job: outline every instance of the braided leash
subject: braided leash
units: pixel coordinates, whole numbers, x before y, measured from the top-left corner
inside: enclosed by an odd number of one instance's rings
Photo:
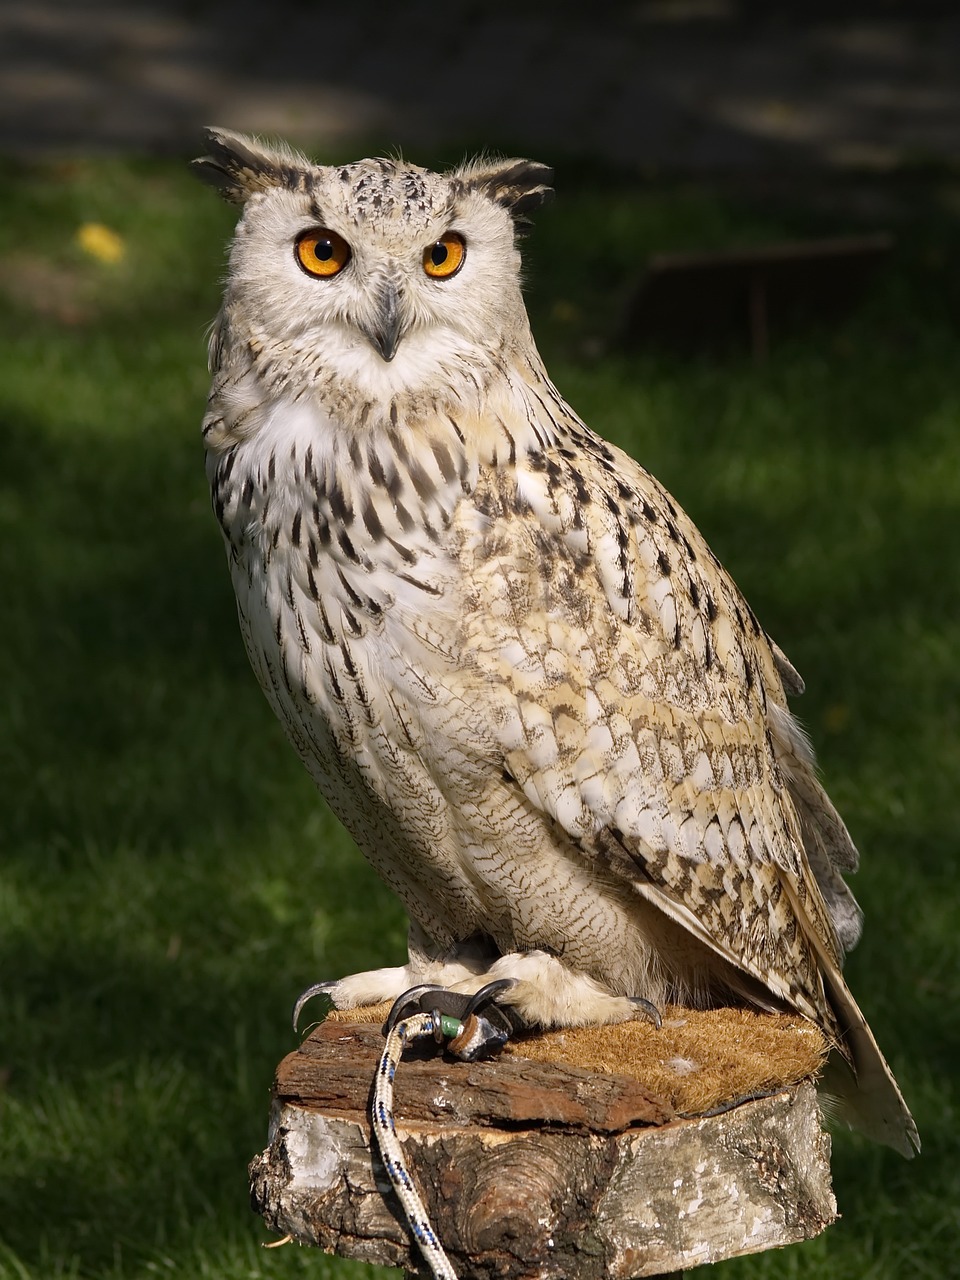
[[[456,1274],[430,1222],[428,1214],[405,1163],[402,1148],[397,1137],[393,1108],[394,1077],[404,1049],[412,1041],[429,1036],[439,1042],[462,1035],[465,1029],[460,1020],[434,1012],[414,1014],[400,1021],[388,1032],[375,1077],[372,1106],[372,1124],[385,1168],[393,1188],[404,1210],[411,1231],[430,1269],[435,1280],[457,1280]]]

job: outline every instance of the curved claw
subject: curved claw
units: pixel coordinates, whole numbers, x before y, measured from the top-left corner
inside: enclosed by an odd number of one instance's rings
[[[382,1032],[385,1036],[394,1028],[401,1019],[401,1015],[405,1013],[412,1006],[411,1012],[431,1012],[434,1006],[429,1006],[422,1001],[422,997],[428,993],[438,993],[451,994],[445,988],[432,984],[418,984],[406,990],[397,997],[392,1006],[383,1025]]]
[[[294,1031],[297,1031],[300,1013],[307,1002],[317,995],[324,994],[331,999],[331,1007],[333,1003],[330,994],[331,989],[336,985],[336,981],[325,981],[312,985],[300,995],[293,1009],[292,1022]]]
[[[662,1019],[661,1014],[657,1007],[651,1002],[641,997],[629,997],[630,1002],[658,1031],[662,1025]]]
[[[432,984],[417,985],[406,991],[394,1002],[383,1028],[383,1035],[387,1035],[405,1018],[419,1012],[435,1015],[435,1033],[439,1045],[444,1040],[440,1020],[441,1014],[459,1023],[459,1031],[447,1041],[447,1051],[467,1062],[489,1056],[503,1047],[515,1030],[515,1026],[507,1011],[497,1003],[497,997],[514,986],[514,979],[506,978],[490,982],[471,995]]]
[[[396,999],[383,1026],[383,1034],[387,1035],[403,1017],[415,1012],[431,1013],[435,1011],[457,1019],[462,1023],[488,1005],[496,1005],[496,998],[514,985],[514,979],[506,978],[490,982],[471,995],[433,984],[420,984],[410,988]],[[498,1009],[499,1016],[495,1021],[510,1024],[504,1013]]]
[[[474,1013],[488,1003],[496,1002],[498,997],[515,985],[515,980],[511,978],[505,978],[490,982],[475,992],[468,1002],[461,1017],[461,1021],[465,1021],[468,1016]]]

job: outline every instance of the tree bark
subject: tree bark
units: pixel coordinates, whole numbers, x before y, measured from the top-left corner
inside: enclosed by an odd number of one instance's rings
[[[636,1079],[524,1059],[516,1054],[478,1065],[416,1055],[406,1055],[396,1075],[395,1115],[406,1160],[458,1276],[510,1280],[615,1280],[658,1275],[819,1235],[837,1216],[829,1175],[829,1139],[822,1131],[814,1087],[808,1081],[707,1117],[680,1118]],[[253,1205],[273,1230],[337,1254],[416,1273],[422,1264],[371,1138],[367,1109],[382,1037],[370,1024],[326,1023],[280,1064],[276,1078],[268,1148],[250,1165]]]

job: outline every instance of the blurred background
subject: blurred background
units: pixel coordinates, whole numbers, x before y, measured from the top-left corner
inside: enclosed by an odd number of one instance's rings
[[[19,153],[44,149],[184,151],[194,146],[198,122],[227,122],[235,129],[273,132],[325,145],[360,137],[420,149],[475,140],[487,147],[504,139],[638,169],[733,170],[827,164],[886,170],[899,164],[960,158],[959,18],[954,4],[881,0],[601,0],[588,6],[563,0],[518,0],[506,6],[471,0],[329,6],[301,0],[275,3],[119,0],[6,0],[0,25],[0,63],[4,87],[0,142]]]
[[[808,683],[796,709],[813,737],[829,788],[864,855],[855,887],[868,919],[847,974],[917,1116],[925,1150],[913,1164],[841,1133],[832,1164],[843,1218],[821,1238],[787,1251],[719,1264],[718,1276],[898,1280],[959,1274],[960,766],[960,534],[960,14],[953,3],[636,0],[632,3],[386,4],[4,0],[0,20],[0,634],[0,1278],[385,1276],[292,1246],[264,1253],[265,1232],[246,1206],[246,1163],[265,1143],[272,1068],[295,1044],[288,1013],[299,990],[319,979],[400,959],[406,933],[401,911],[315,796],[248,672],[203,471],[198,428],[206,393],[205,344],[235,214],[188,174],[204,123],[287,137],[326,163],[399,150],[420,164],[446,165],[479,148],[529,156],[555,166],[558,196],[523,247],[533,328],[555,382],[588,422],[653,470],[689,511]]]

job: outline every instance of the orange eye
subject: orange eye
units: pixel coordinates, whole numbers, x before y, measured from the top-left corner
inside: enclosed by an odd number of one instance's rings
[[[335,276],[345,267],[351,256],[351,250],[346,241],[335,232],[325,228],[319,228],[302,233],[298,238],[295,245],[295,253],[298,264],[308,275],[318,278],[329,278]]]
[[[423,259],[423,266],[427,275],[435,279],[445,279],[454,275],[460,269],[465,257],[465,240],[459,233],[449,231],[433,244],[424,250]]]

